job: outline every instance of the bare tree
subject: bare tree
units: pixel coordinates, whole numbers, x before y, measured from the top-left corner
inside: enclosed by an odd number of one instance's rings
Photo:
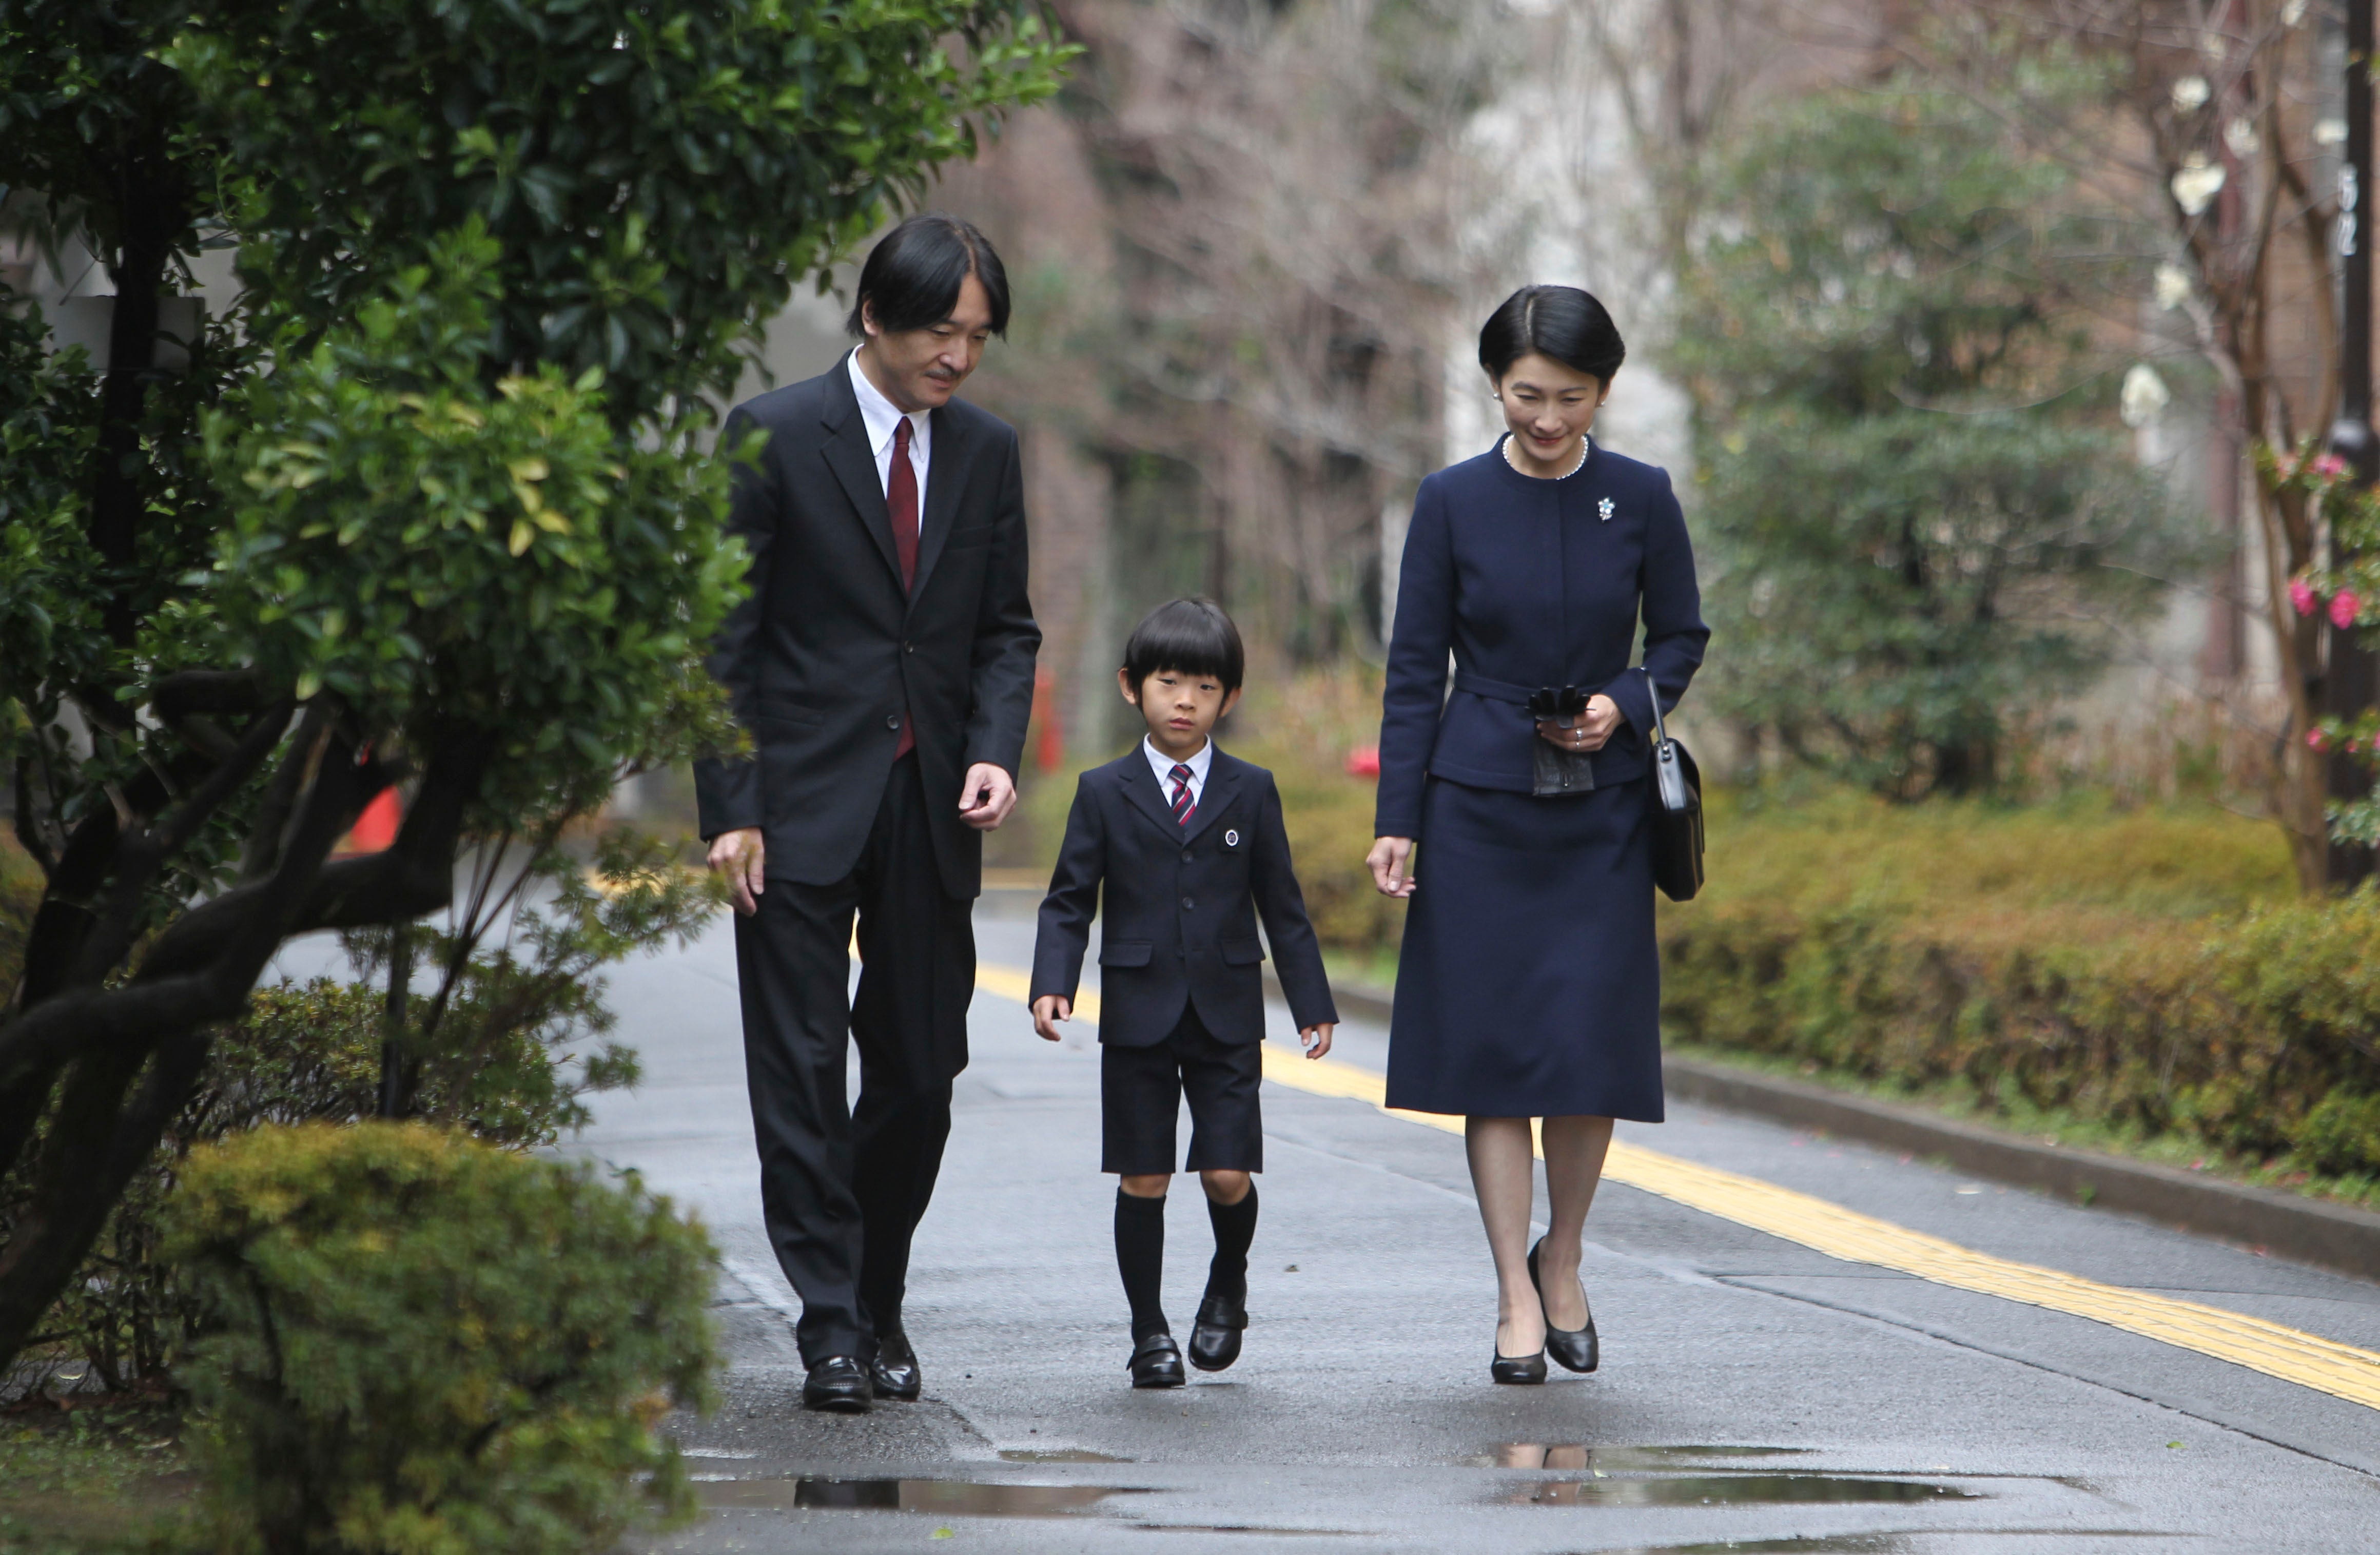
[[[1225,596],[1266,640],[1298,659],[1330,657],[1366,635],[1380,512],[1439,461],[1441,367],[1449,307],[1470,290],[1459,213],[1480,192],[1462,132],[1522,36],[1491,15],[1454,1],[1318,0],[1268,6],[1196,0],[1158,7],[1118,0],[1066,0],[1058,10],[1089,54],[1062,108],[1029,116],[1065,122],[1072,151],[1022,121],[983,165],[953,180],[953,198],[1027,251],[1041,248],[1049,281],[1038,298],[1062,323],[990,364],[986,394],[1026,421],[1063,424],[1079,452],[1108,473],[1061,500],[1104,493],[1119,544],[1160,527],[1173,547],[1168,577]],[[1075,236],[1070,252],[1049,254],[1048,231]],[[1097,218],[1087,223],[1078,195],[1094,195]]]
[[[2325,431],[2338,410],[2339,340],[2335,273],[2337,143],[2345,131],[2325,88],[2325,38],[2335,38],[2336,0],[2049,0],[2027,5],[1977,1],[1962,7],[1951,28],[1906,41],[1904,56],[2005,114],[2043,153],[2063,158],[2105,198],[2137,210],[2163,233],[2168,249],[2158,273],[2159,298],[2188,321],[2188,343],[2217,377],[2216,430],[2236,454],[2228,480],[2252,495],[2265,586],[2244,603],[2264,612],[2277,644],[2287,711],[2273,809],[2286,831],[2302,887],[2319,890],[2327,876],[2325,770],[2302,738],[2320,712],[2329,633],[2321,619],[2295,614],[2280,584],[2322,559],[2325,535],[2304,492],[2276,478],[2305,440]],[[2078,111],[2073,94],[2034,90],[2039,76],[2017,64],[2095,72],[2097,89]],[[2236,565],[2216,589],[2239,588]]]

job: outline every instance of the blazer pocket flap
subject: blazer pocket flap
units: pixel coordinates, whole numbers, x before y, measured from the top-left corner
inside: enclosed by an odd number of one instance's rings
[[[1098,961],[1101,966],[1146,966],[1151,959],[1152,942],[1144,941],[1104,941],[1101,945]]]
[[[1220,957],[1224,964],[1233,966],[1260,964],[1265,958],[1260,942],[1253,939],[1220,942],[1219,946]]]
[[[756,740],[764,741],[772,734],[780,735],[803,734],[815,729],[826,722],[823,711],[783,702],[774,702],[760,710],[751,721]]]

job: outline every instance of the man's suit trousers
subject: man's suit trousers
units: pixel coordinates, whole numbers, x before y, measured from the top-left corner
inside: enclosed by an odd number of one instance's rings
[[[807,1365],[835,1355],[872,1357],[879,1335],[899,1332],[912,1233],[930,1199],[950,1125],[952,1079],[965,1063],[965,1024],[975,980],[971,903],[945,893],[936,867],[917,759],[911,754],[895,761],[867,845],[851,876],[826,886],[768,879],[755,916],[735,920],[747,1066],[761,1172],[764,1223],[783,1270],[804,1304],[796,1335]],[[847,1103],[847,1052],[856,1044],[862,1086],[856,1108]],[[863,966],[856,1000],[849,991],[849,955],[855,916]]]

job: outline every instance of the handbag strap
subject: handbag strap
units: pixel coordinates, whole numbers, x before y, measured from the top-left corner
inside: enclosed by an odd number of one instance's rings
[[[1648,667],[1639,666],[1647,682],[1648,694],[1655,722],[1656,745],[1665,745],[1669,743],[1659,702],[1658,686]]]

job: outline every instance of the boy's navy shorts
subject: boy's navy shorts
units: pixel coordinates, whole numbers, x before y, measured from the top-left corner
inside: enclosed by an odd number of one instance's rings
[[[1255,1172],[1262,1171],[1262,1129],[1258,1092],[1262,1071],[1261,1041],[1224,1042],[1211,1036],[1190,1004],[1173,1032],[1163,1041],[1148,1047],[1102,1046],[1102,1172],[1134,1176],[1176,1172],[1176,1123],[1183,1096],[1187,1095],[1194,1126],[1185,1171],[1228,1170]]]

